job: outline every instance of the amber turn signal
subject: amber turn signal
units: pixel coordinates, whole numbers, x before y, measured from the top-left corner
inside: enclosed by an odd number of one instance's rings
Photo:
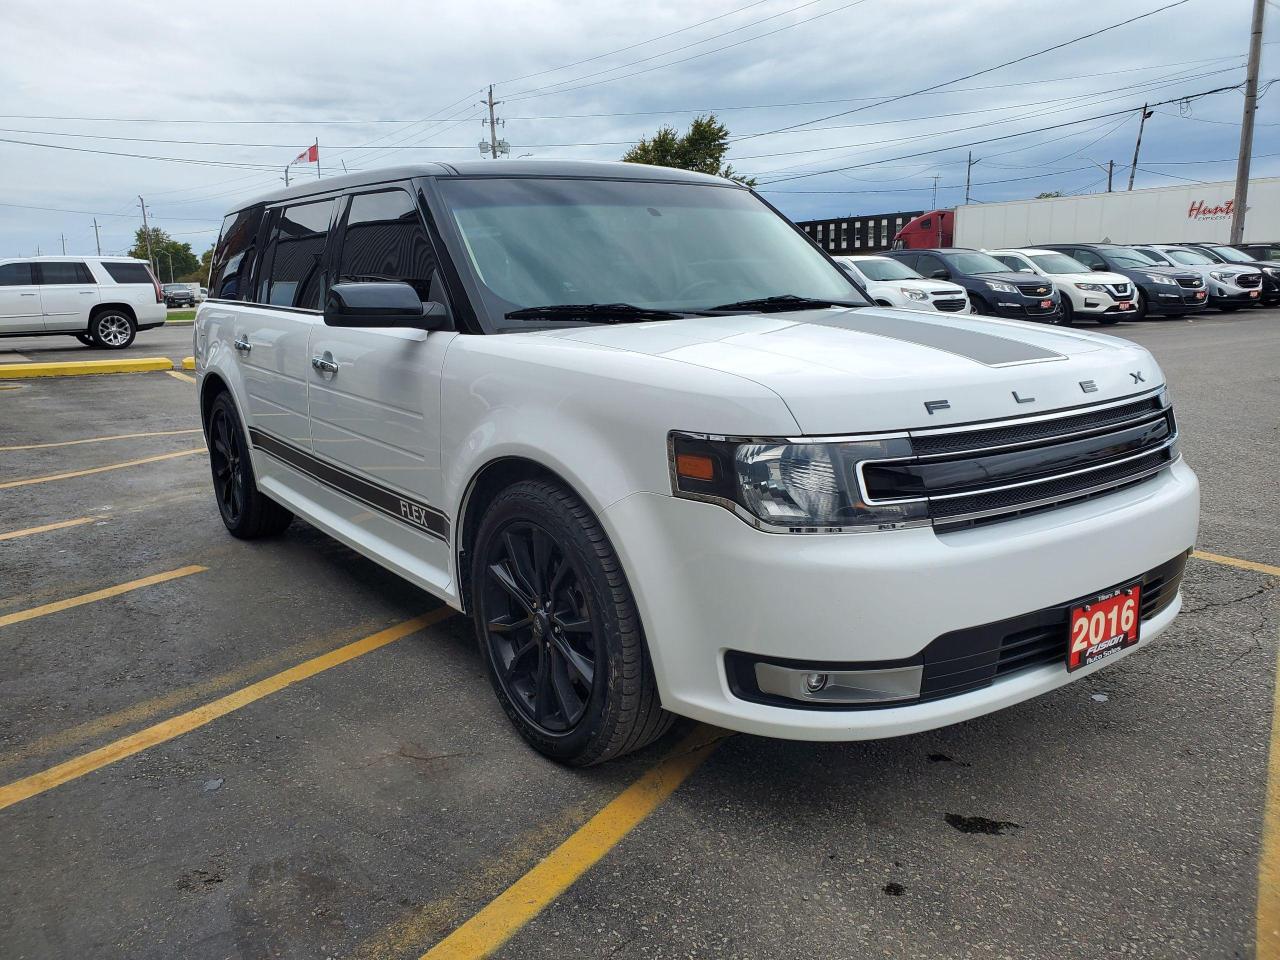
[[[713,460],[709,455],[682,453],[676,457],[677,474],[681,477],[697,480],[710,481],[715,478],[715,465]]]

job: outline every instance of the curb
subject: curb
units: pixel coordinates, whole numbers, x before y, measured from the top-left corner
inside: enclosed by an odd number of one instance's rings
[[[7,364],[0,364],[0,379],[21,379],[41,377],[60,377],[102,374],[131,373],[172,370],[174,365],[171,359],[153,357],[113,360]]]
[[[166,326],[193,326],[195,322],[194,318],[187,320],[166,320],[164,324]]]
[[[194,356],[189,356],[182,359],[181,364],[181,368],[185,370],[196,370]]]

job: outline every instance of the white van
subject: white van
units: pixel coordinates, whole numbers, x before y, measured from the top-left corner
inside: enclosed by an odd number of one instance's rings
[[[0,259],[0,337],[52,335],[71,335],[87,346],[108,349],[124,349],[132,343],[138,331],[160,326],[165,322],[166,309],[161,289],[146,261],[123,257],[48,257]]]

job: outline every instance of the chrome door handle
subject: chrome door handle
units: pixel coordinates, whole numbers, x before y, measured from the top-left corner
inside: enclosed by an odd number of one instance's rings
[[[252,348],[252,345],[246,338],[242,337],[233,342],[233,345],[236,350],[246,353],[250,352]]]
[[[333,374],[338,371],[338,364],[333,361],[319,356],[311,358],[311,363],[314,369],[321,372]]]
[[[37,295],[35,292],[22,292],[19,296],[28,297],[33,297]]]

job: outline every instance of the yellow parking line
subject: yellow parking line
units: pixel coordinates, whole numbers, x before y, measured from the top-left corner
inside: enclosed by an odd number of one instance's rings
[[[200,706],[40,772],[0,787],[0,810],[8,807],[196,729],[282,689],[375,650],[441,621],[454,614],[451,608],[441,607],[309,660]]]
[[[93,468],[13,481],[0,482],[0,490],[90,475],[140,465],[162,461],[194,454],[207,452],[204,446]]]
[[[1280,960],[1280,661],[1277,662],[1268,771],[1268,780],[1258,878],[1258,893],[1256,915],[1256,960]]]
[[[19,451],[60,447],[120,440],[164,436],[170,436],[200,433],[200,428],[189,429],[135,433],[120,435],[114,435],[63,441],[20,445],[0,446],[0,452]]]
[[[567,889],[675,791],[703,763],[726,734],[714,728],[699,726],[655,765],[608,804],[549,855],[487,905],[422,956],[422,960],[472,960],[490,955]]]
[[[1220,564],[1272,575],[1280,577],[1280,567],[1267,564],[1220,555],[1197,550],[1192,552],[1192,557]]]
[[[199,565],[191,565],[138,579],[78,596],[5,615],[0,616],[0,628],[59,612],[103,599],[109,598],[149,586],[206,571],[209,568]]]
[[[15,539],[31,535],[58,530],[90,523],[105,518],[98,516],[90,516],[61,521],[36,527],[12,531],[5,533],[0,533],[0,541]]]
[[[177,371],[168,371],[169,375],[174,378],[192,384],[196,383],[195,379],[187,374]]]

